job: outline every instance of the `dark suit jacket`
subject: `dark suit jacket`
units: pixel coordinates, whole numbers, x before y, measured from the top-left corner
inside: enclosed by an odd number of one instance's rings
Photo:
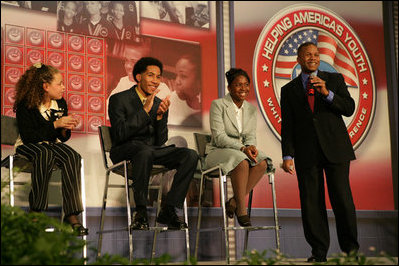
[[[132,142],[138,151],[142,145],[153,146],[156,148],[162,146],[167,141],[168,135],[167,121],[168,115],[168,110],[163,116],[161,120],[157,121],[156,116],[156,112],[161,101],[158,97],[155,97],[153,106],[148,115],[145,111],[143,105],[135,89],[136,85],[128,90],[112,95],[109,100],[109,110],[108,110],[111,126],[112,141],[113,141],[111,152],[111,159],[115,162],[115,153],[119,150],[118,147],[122,146],[127,142]]]
[[[21,102],[17,107],[16,115],[19,132],[22,140],[24,144],[32,143],[36,143],[46,141],[54,142],[57,138],[63,142],[67,141],[71,135],[71,131],[67,129],[65,137],[61,134],[62,128],[56,129],[54,127],[53,122],[46,120],[41,114],[38,108],[30,109],[27,108],[24,102]],[[63,109],[62,117],[68,115],[68,110],[66,101],[63,98],[59,100],[56,100],[58,105],[59,109]]]
[[[300,76],[291,81],[282,88],[281,95],[282,125],[281,133],[282,139],[282,150],[283,156],[294,156],[296,167],[308,167],[313,165],[317,160],[318,152],[317,152],[319,144],[322,151],[328,160],[333,163],[337,163],[354,160],[355,156],[353,149],[342,115],[347,116],[351,116],[355,109],[355,104],[348,91],[342,75],[340,74],[318,71],[318,76],[325,81],[327,89],[335,93],[332,103],[328,103],[321,94],[316,92],[315,97],[315,101],[314,112],[312,113],[307,100],[307,96],[303,87]]]

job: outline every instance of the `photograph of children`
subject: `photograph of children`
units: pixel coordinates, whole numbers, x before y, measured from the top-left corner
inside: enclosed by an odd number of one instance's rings
[[[175,23],[183,24],[195,27],[209,29],[210,25],[209,2],[207,1],[141,1],[140,3],[141,13],[143,18],[147,18],[164,21]]]
[[[23,8],[40,11],[44,12],[55,13],[56,13],[57,9],[57,1],[1,1],[1,4],[4,5],[13,6]]]
[[[113,40],[128,41],[133,40],[140,34],[139,19],[140,18],[138,6],[136,1],[59,1],[57,9],[57,29],[60,31],[70,32],[93,36],[97,36]]]
[[[136,83],[132,74],[134,64],[142,57],[147,56],[151,56],[159,59],[163,64],[163,74],[162,81],[159,87],[160,91],[156,96],[162,99],[170,95],[171,104],[169,111],[168,124],[172,125],[188,127],[202,127],[202,107],[201,94],[202,90],[201,79],[201,51],[198,43],[160,38],[142,35],[140,42],[136,43],[126,44],[121,52],[107,57],[107,104],[108,107],[109,97],[114,94],[131,88]]]

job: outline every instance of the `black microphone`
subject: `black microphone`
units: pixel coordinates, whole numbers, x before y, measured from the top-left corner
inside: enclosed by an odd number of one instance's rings
[[[310,85],[308,91],[308,95],[313,96],[314,96],[315,92],[315,89],[313,83],[310,83]],[[312,72],[309,77],[309,81],[307,82],[310,82],[310,79],[315,77],[317,76],[315,72]]]

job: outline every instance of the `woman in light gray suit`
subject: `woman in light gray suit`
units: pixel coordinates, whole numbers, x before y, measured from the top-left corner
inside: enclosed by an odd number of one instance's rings
[[[220,164],[225,175],[230,172],[234,195],[226,204],[226,212],[229,217],[233,219],[235,213],[238,221],[241,226],[251,226],[250,220],[247,214],[246,205],[246,197],[262,177],[267,169],[269,158],[261,151],[256,148],[256,108],[246,101],[250,90],[250,79],[247,73],[241,69],[232,68],[226,74],[229,93],[223,98],[212,101],[210,112],[210,126],[212,134],[212,139],[206,150],[207,155],[205,161],[206,167],[213,167]]]

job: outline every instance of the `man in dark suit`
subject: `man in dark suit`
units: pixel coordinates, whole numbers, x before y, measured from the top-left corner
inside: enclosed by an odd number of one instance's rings
[[[131,229],[148,229],[148,221],[146,205],[147,201],[149,180],[152,166],[156,164],[164,165],[168,168],[177,170],[170,190],[167,195],[166,202],[163,206],[157,218],[158,223],[167,224],[169,228],[182,229],[187,228],[187,224],[176,215],[175,207],[182,207],[190,182],[193,177],[198,161],[198,154],[193,149],[175,147],[174,145],[164,146],[168,138],[168,130],[167,126],[168,110],[170,103],[169,96],[162,100],[155,96],[159,91],[158,87],[160,83],[163,69],[163,65],[159,60],[149,57],[142,57],[135,65],[133,69],[133,76],[137,83],[128,90],[112,95],[109,101],[109,113],[113,143],[110,155],[111,160],[116,163],[126,159],[132,161],[132,170],[128,174],[133,181],[134,198],[136,205],[136,214]]]
[[[281,88],[282,127],[281,131],[282,141],[283,170],[294,175],[294,158],[300,195],[302,218],[305,236],[312,249],[312,255],[307,261],[312,262],[321,262],[325,261],[330,242],[328,222],[326,209],[323,170],[325,174],[331,204],[336,218],[337,232],[340,247],[345,253],[357,252],[359,245],[357,241],[357,229],[355,208],[349,182],[349,173],[350,161],[356,159],[353,149],[342,115],[350,117],[355,109],[355,104],[349,93],[342,75],[318,70],[320,63],[319,52],[315,44],[309,42],[301,45],[298,49],[297,61],[301,66],[302,74]]]

